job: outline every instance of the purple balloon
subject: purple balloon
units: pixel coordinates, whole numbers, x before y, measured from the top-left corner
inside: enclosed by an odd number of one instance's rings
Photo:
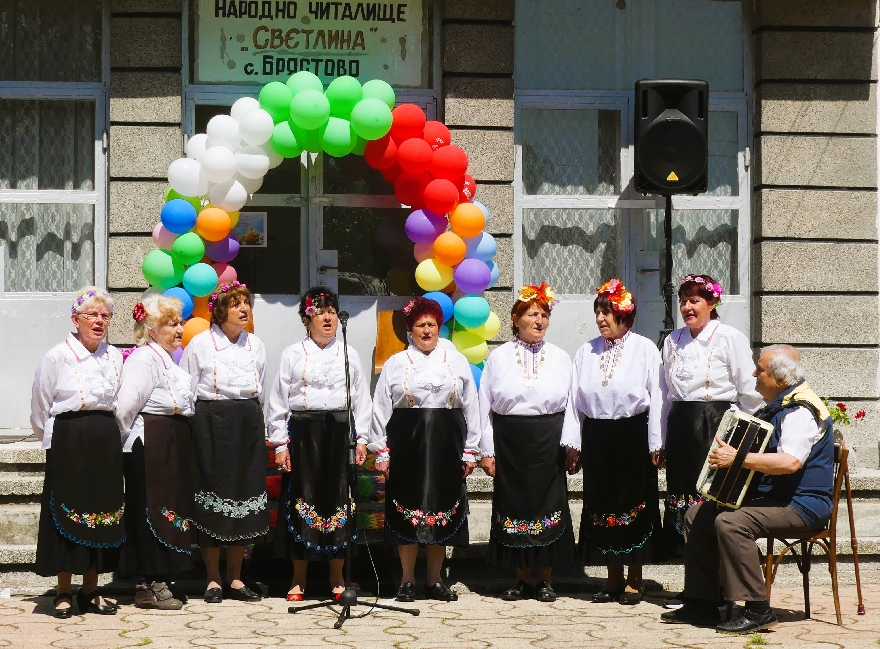
[[[229,262],[236,257],[240,248],[239,241],[232,235],[217,242],[205,242],[205,255],[214,262]]]
[[[173,351],[171,355],[172,359],[178,366],[183,355],[183,349],[184,348],[180,347]]]
[[[446,231],[447,224],[447,220],[445,216],[436,214],[426,209],[420,209],[412,212],[407,219],[405,225],[406,236],[415,243],[431,243],[441,234]]]
[[[482,292],[488,287],[491,281],[491,271],[486,263],[478,259],[465,259],[455,268],[454,275],[454,280],[456,285],[459,290],[469,294]]]
[[[160,221],[154,228],[152,234],[153,241],[158,248],[168,251],[170,251],[175,240],[179,235],[166,229],[164,225]]]

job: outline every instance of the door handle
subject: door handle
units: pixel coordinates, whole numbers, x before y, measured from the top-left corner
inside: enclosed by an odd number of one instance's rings
[[[338,266],[321,265],[317,267],[317,272],[321,274],[325,273],[329,270],[338,270]]]
[[[659,272],[659,267],[657,268],[641,268],[637,269],[637,274],[642,274],[652,272]]]

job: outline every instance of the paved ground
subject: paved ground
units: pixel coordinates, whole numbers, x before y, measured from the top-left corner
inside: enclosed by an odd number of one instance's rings
[[[589,579],[558,586],[565,592],[555,604],[547,605],[532,601],[513,603],[502,602],[496,595],[472,593],[463,583],[455,587],[462,595],[457,603],[418,602],[407,606],[421,609],[420,617],[383,612],[347,622],[341,631],[333,630],[335,615],[327,609],[288,615],[288,604],[278,597],[251,604],[229,602],[210,606],[193,597],[180,612],[146,612],[133,608],[131,597],[120,597],[121,608],[118,616],[76,616],[63,622],[50,616],[51,597],[19,595],[0,600],[0,645],[25,649],[49,647],[98,649],[149,645],[156,648],[211,647],[226,649],[296,646],[304,649],[326,647],[424,649],[552,648],[563,647],[731,647],[751,649],[760,645],[806,649],[833,647],[880,647],[880,570],[870,563],[863,568],[863,592],[868,615],[856,616],[856,598],[849,566],[842,566],[841,601],[845,627],[836,626],[826,568],[816,565],[811,593],[813,620],[803,619],[803,595],[794,566],[786,566],[773,593],[773,604],[782,623],[756,637],[724,636],[712,630],[659,623],[663,593],[654,589],[643,603],[635,607],[591,604],[587,590],[595,590],[599,581]],[[652,583],[668,587],[680,579],[680,567],[662,566],[645,570]],[[485,593],[498,589],[498,584],[472,584],[472,589]]]

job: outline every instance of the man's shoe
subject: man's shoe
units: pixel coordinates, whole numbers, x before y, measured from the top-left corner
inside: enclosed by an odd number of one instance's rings
[[[415,584],[411,582],[402,583],[395,598],[397,602],[414,602],[416,597],[416,591]]]
[[[760,631],[771,627],[777,624],[777,619],[772,609],[764,613],[760,613],[744,609],[739,617],[729,622],[725,622],[717,625],[715,629],[719,632],[733,634],[748,634]]]
[[[720,620],[720,615],[715,605],[707,602],[697,602],[693,600],[688,600],[681,608],[664,613],[660,616],[662,622],[678,624],[688,624],[698,626],[715,626],[719,624]]]
[[[534,589],[532,585],[521,580],[509,588],[502,593],[501,599],[505,601],[514,601],[531,599],[534,594]]]

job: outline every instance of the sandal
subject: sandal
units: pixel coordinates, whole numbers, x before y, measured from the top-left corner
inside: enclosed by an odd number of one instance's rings
[[[68,619],[72,616],[73,598],[72,593],[69,592],[65,593],[60,593],[53,598],[54,612],[54,617],[60,619]],[[70,605],[66,608],[58,608],[58,603],[66,599]]]
[[[345,590],[345,585],[341,586],[332,587],[331,592],[332,596],[335,601],[339,601],[340,600],[342,595]],[[342,588],[342,590],[338,592],[336,592],[336,588]]]
[[[304,597],[304,589],[301,589],[299,593],[288,592],[286,597],[286,601],[291,602],[298,602],[303,601]],[[291,592],[294,587],[295,588],[300,588],[297,586],[291,587]]]

